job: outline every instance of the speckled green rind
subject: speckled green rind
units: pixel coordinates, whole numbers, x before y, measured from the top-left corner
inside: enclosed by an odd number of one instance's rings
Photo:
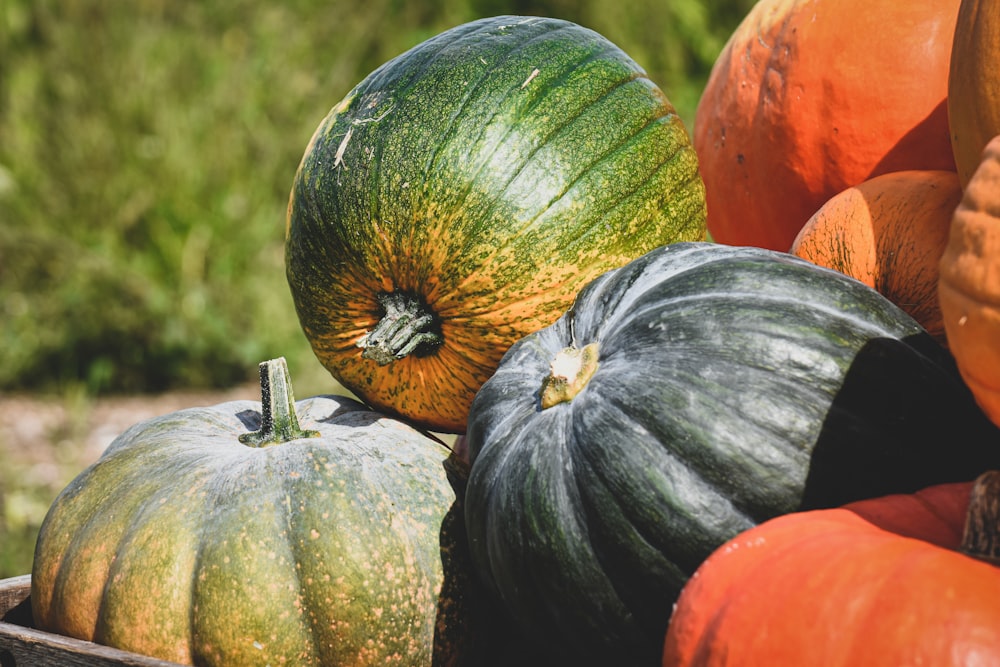
[[[336,378],[375,407],[436,430],[462,432],[470,399],[513,341],[556,320],[587,281],[664,243],[705,238],[704,190],[688,134],[665,95],[627,55],[599,34],[568,22],[546,18],[506,16],[476,21],[445,32],[380,67],[356,87],[323,121],[309,144],[294,181],[289,206],[286,252],[287,277],[303,329],[319,358]],[[439,348],[382,365],[363,357],[358,343],[380,318],[378,294],[397,290],[416,295],[439,321],[444,340]]]
[[[208,665],[430,665],[442,574],[440,535],[443,518],[456,499],[442,466],[448,449],[406,426],[342,397],[315,397],[295,404],[302,427],[321,434],[259,449],[240,444],[237,436],[257,428],[262,404],[244,401],[182,411],[144,422],[123,433],[94,465],[82,473],[58,497],[43,523],[36,549],[31,595],[35,623],[39,628],[180,662]]]
[[[1000,464],[1000,432],[982,415],[947,354],[912,319],[873,290],[838,273],[775,252],[719,245],[682,243],[661,248],[590,283],[559,322],[514,344],[473,402],[466,439],[472,462],[465,500],[467,528],[475,566],[524,629],[569,664],[657,665],[672,605],[685,581],[713,550],[743,530],[779,514],[968,479]],[[571,400],[541,410],[538,395],[555,356],[567,346],[599,345],[598,367],[585,388]]]

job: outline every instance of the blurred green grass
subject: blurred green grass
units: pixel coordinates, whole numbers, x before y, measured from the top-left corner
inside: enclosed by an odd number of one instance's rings
[[[283,274],[284,213],[294,170],[316,125],[353,85],[381,63],[442,30],[474,18],[505,13],[539,14],[566,18],[600,31],[628,51],[667,93],[689,125],[703,82],[722,43],[748,6],[748,1],[647,0],[615,5],[594,0],[538,2],[479,0],[264,3],[257,0],[226,2],[7,0],[0,11],[0,382],[0,391],[50,389],[81,382],[91,392],[143,392],[178,387],[222,387],[254,377],[257,361],[283,353],[303,389],[321,389],[323,378],[299,329]]]
[[[475,18],[503,14],[544,15],[567,19],[601,32],[631,55],[665,91],[690,129],[701,88],[724,41],[752,4],[752,0],[641,0],[612,4],[597,0],[376,0],[187,2],[174,0],[6,0],[0,4],[0,394],[31,393],[56,396],[134,394],[180,388],[230,387],[254,380],[259,360],[286,356],[300,397],[331,391],[332,379],[314,358],[297,322],[283,273],[283,238],[287,198],[296,166],[315,127],[352,86],[381,63],[441,31]],[[0,576],[25,572],[24,545],[0,524]],[[40,516],[31,509],[22,541],[30,544]],[[45,490],[33,504],[46,506]]]

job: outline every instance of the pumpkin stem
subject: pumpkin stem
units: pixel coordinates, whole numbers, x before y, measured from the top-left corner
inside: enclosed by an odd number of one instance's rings
[[[443,341],[439,320],[424,302],[418,298],[400,291],[390,293],[386,292],[381,293],[378,298],[383,314],[378,324],[357,342],[357,346],[363,348],[362,357],[376,361],[381,367],[414,353],[421,357],[428,354],[441,345]]]
[[[984,473],[975,480],[972,488],[960,550],[968,555],[1000,566],[1000,471],[993,470]]]
[[[543,381],[540,393],[540,404],[542,409],[547,409],[559,403],[571,401],[584,388],[598,368],[598,343],[591,343],[582,348],[568,347],[560,351],[552,361],[550,367],[550,373]]]
[[[290,377],[286,360],[282,357],[260,363],[260,380],[262,403],[262,420],[260,430],[240,435],[239,442],[254,447],[264,447],[283,443],[295,439],[318,436],[319,432],[301,429],[298,422]]]

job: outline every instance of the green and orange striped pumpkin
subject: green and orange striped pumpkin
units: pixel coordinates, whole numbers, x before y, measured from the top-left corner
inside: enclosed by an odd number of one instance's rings
[[[318,358],[335,378],[375,408],[437,431],[463,432],[471,399],[513,342],[555,320],[587,281],[664,243],[705,237],[704,191],[690,137],[666,96],[628,55],[599,34],[569,22],[545,18],[503,16],[472,22],[442,33],[383,65],[358,84],[323,120],[309,144],[294,180],[288,211],[286,253],[287,276],[301,324]]]

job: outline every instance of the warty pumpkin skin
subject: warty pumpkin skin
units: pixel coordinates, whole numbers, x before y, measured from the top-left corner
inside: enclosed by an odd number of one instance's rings
[[[995,423],[1000,425],[1000,136],[992,139],[983,151],[980,165],[965,188],[961,202],[955,211],[950,228],[948,244],[941,259],[938,292],[947,339],[963,376],[982,407]]]
[[[732,34],[717,59],[696,110],[693,138],[706,188],[709,232],[717,242],[787,251],[799,230],[821,205],[837,193],[882,173],[911,169],[954,170],[947,115],[948,71],[959,0],[900,2],[896,0],[760,0]]]
[[[662,247],[590,283],[560,321],[514,344],[473,401],[466,440],[472,464],[464,503],[467,528],[475,567],[526,633],[547,644],[554,655],[579,664],[649,665],[659,660],[672,601],[701,562],[721,544],[754,525],[782,514],[971,478],[1000,460],[1000,431],[979,411],[949,356],[916,322],[877,292],[841,274],[782,253],[716,244],[683,243]]]
[[[932,486],[911,495],[895,495],[853,503],[840,508],[787,515],[755,527],[724,544],[703,563],[680,596],[665,641],[662,667],[718,667],[744,665],[809,665],[819,667],[874,667],[886,665],[932,665],[939,667],[1000,664],[1000,568],[960,551],[972,482]]]
[[[962,186],[966,186],[979,165],[982,152],[989,141],[1000,132],[1000,80],[995,69],[1000,59],[1000,6],[988,0],[961,0],[953,41],[948,82],[948,117],[953,154]]]
[[[878,291],[909,314],[940,343],[947,344],[937,294],[939,263],[947,242],[952,215],[962,196],[957,174],[951,171],[909,170],[880,175],[847,189],[831,198],[810,218],[794,240],[789,252],[816,264],[837,270],[862,282]]]
[[[55,500],[40,529],[32,572],[31,604],[37,628],[186,664],[209,665],[430,665],[442,578],[441,521],[456,498],[443,470],[448,451],[439,443],[344,396],[318,396],[294,403],[279,368],[269,361],[266,404],[238,401],[180,411],[139,423],[120,435],[94,464],[78,476]]]
[[[437,432],[463,432],[472,397],[513,341],[555,320],[587,280],[669,241],[704,239],[704,193],[689,135],[665,95],[626,54],[595,32],[561,20],[509,16],[485,19],[451,29],[387,63],[366,78],[322,121],[306,151],[294,181],[289,204],[286,250],[287,276],[301,324],[318,358],[337,379],[373,407]]]

